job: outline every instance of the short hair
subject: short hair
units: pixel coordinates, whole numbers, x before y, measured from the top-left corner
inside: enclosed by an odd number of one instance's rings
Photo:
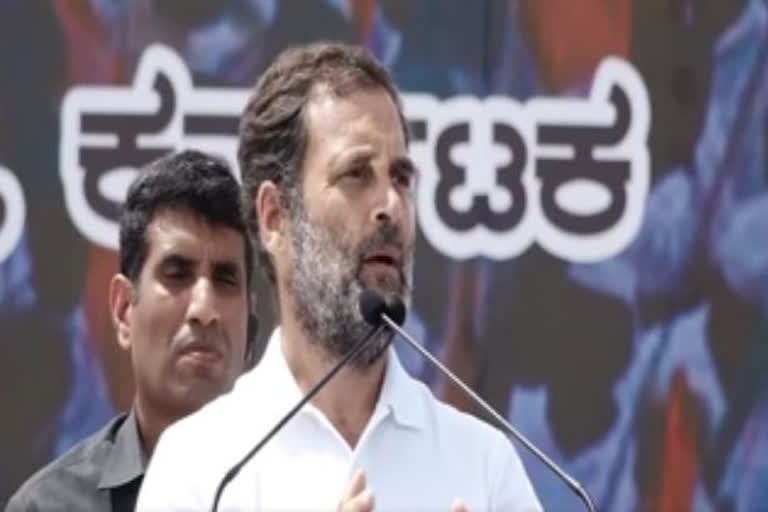
[[[167,155],[147,165],[129,187],[125,201],[122,206],[120,220],[120,271],[132,281],[137,281],[149,251],[145,232],[159,210],[182,208],[187,209],[212,225],[231,228],[243,236],[246,277],[249,288],[253,270],[252,245],[246,224],[240,187],[228,165],[216,158],[198,151],[188,150]]]
[[[199,151],[188,150],[167,155],[145,166],[129,187],[125,201],[122,206],[119,224],[119,248],[120,272],[134,282],[138,281],[148,253],[147,229],[158,212],[170,209],[185,209],[211,225],[230,228],[242,235],[244,250],[244,261],[246,277],[246,292],[249,312],[248,325],[247,354],[251,354],[255,337],[256,319],[251,314],[250,293],[253,270],[253,248],[246,222],[240,187],[229,166],[221,160]]]
[[[321,84],[336,96],[344,96],[359,90],[381,88],[389,94],[397,108],[406,144],[408,143],[408,129],[397,90],[388,71],[364,48],[340,43],[322,42],[290,48],[282,52],[259,79],[243,113],[240,125],[238,155],[247,207],[248,221],[258,253],[260,265],[271,282],[275,283],[274,268],[268,254],[260,244],[257,214],[253,200],[262,182],[271,181],[277,186],[283,207],[289,208],[295,192],[300,189],[301,178],[300,173],[308,142],[308,131],[305,119],[306,107],[316,87]]]

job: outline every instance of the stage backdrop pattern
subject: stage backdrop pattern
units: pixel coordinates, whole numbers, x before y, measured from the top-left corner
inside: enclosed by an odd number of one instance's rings
[[[535,442],[585,484],[602,510],[768,510],[768,1],[594,0],[503,1],[293,0],[54,0],[0,2],[0,369],[0,505],[28,475],[131,405],[133,386],[126,356],[116,345],[106,306],[107,282],[117,267],[117,217],[128,185],[140,166],[170,151],[195,147],[225,158],[236,172],[237,124],[251,87],[270,60],[288,45],[317,40],[339,40],[366,45],[391,71],[401,89],[412,142],[409,150],[419,170],[414,304],[405,326]],[[550,510],[576,510],[580,504],[545,467],[519,448],[543,504]],[[407,368],[453,405],[475,413],[469,402],[404,345],[395,345]],[[265,281],[255,288],[261,319],[260,348],[266,340],[274,318]]]

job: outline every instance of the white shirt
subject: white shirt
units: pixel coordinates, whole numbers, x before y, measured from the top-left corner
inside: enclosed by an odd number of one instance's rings
[[[376,511],[448,511],[455,500],[462,499],[473,512],[490,510],[532,512],[542,509],[517,453],[505,436],[485,423],[436,400],[428,388],[405,373],[393,349],[389,350],[383,385],[373,414],[356,446],[352,449],[320,410],[308,403],[242,470],[223,492],[219,510],[335,510],[356,469],[365,470],[369,489],[374,493]],[[225,473],[247,453],[302,396],[282,353],[280,331],[275,329],[260,365],[240,378],[232,391],[167,429],[155,449],[138,498],[137,510],[211,510],[216,488]]]

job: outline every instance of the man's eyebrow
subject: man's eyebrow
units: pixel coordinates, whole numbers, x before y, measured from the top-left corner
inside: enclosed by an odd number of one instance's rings
[[[401,172],[405,172],[409,174],[414,177],[418,177],[418,172],[417,168],[410,157],[398,157],[392,164],[391,169]]]
[[[331,159],[331,169],[338,169],[342,167],[349,167],[349,166],[361,164],[369,162],[373,153],[370,149],[359,149],[351,152],[338,154]]]
[[[242,272],[241,271],[241,267],[236,261],[229,259],[225,259],[214,262],[213,267],[215,272],[223,272],[228,273],[239,276]]]
[[[163,256],[160,262],[160,266],[170,266],[189,267],[194,265],[195,260],[191,258],[178,253],[173,252]]]

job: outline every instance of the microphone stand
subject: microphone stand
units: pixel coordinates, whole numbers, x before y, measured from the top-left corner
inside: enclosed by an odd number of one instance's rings
[[[293,408],[289,410],[275,426],[236,464],[226,473],[217,488],[212,508],[212,512],[217,512],[219,503],[224,490],[227,484],[233,480],[248,461],[270,440],[279,432],[290,419],[298,413],[300,409],[314,397],[325,385],[333,377],[351,360],[360,354],[367,344],[370,339],[381,330],[385,328],[385,324],[381,323],[369,331],[367,335],[357,342],[349,352],[340,360]]]
[[[444,374],[486,412],[527,449],[543,462],[569,486],[582,500],[590,512],[598,512],[589,494],[581,484],[563,470],[553,461],[499,414],[467,385],[430,353],[425,349],[385,313],[381,313],[381,318],[389,327],[402,336],[404,340]]]

